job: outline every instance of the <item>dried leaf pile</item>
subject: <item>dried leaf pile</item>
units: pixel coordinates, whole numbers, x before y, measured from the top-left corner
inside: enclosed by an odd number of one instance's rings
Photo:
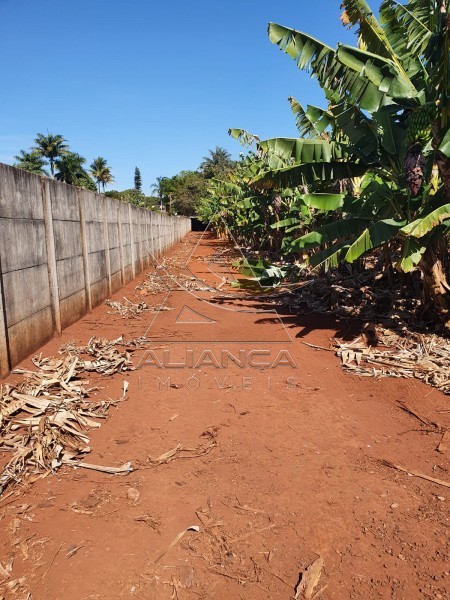
[[[93,371],[105,375],[112,375],[119,372],[133,370],[131,359],[131,355],[129,351],[141,347],[145,340],[142,338],[125,343],[122,335],[114,340],[92,337],[85,346],[78,346],[73,342],[64,345],[59,349],[60,354],[68,354],[74,356],[86,355],[91,356],[94,360],[83,359],[79,359],[78,369],[85,371]],[[121,351],[116,346],[123,346],[125,349]],[[21,371],[15,370],[16,373]]]
[[[134,303],[125,297],[124,296],[125,303],[121,303],[120,301],[105,300],[105,305],[110,306],[113,310],[108,312],[108,314],[118,314],[124,318],[135,318],[139,315],[144,311],[153,309],[144,302]]]
[[[123,343],[122,337],[112,341],[92,338],[86,346],[76,347],[73,343],[67,344],[60,350],[65,358],[45,358],[38,356],[32,360],[38,370],[16,369],[13,373],[23,375],[23,379],[15,385],[5,384],[0,387],[0,451],[11,453],[11,457],[0,472],[0,495],[11,483],[20,483],[28,475],[40,477],[54,471],[63,464],[73,464],[90,468],[96,467],[87,463],[79,463],[73,460],[89,452],[87,431],[100,426],[99,420],[106,418],[110,407],[125,399],[126,385],[121,399],[95,401],[89,398],[92,392],[99,388],[88,387],[89,382],[81,377],[84,372],[91,371],[107,375],[133,369],[128,351],[119,351],[116,346]],[[117,470],[106,472],[122,472],[130,470],[131,466],[127,464]],[[91,356],[92,360],[82,358],[83,355]]]
[[[180,248],[176,254],[168,257],[162,257],[159,262],[155,261],[154,269],[146,274],[146,278],[136,289],[150,294],[167,293],[171,291],[213,291],[213,289],[191,273],[187,267],[187,264],[191,257],[192,248],[188,243]]]
[[[450,340],[434,334],[427,335],[410,332],[407,337],[401,337],[396,333],[389,330],[379,330],[377,347],[367,346],[362,339],[358,338],[350,343],[343,343],[336,340],[337,354],[341,359],[343,367],[346,371],[362,376],[371,377],[392,377],[415,378],[441,391],[446,394],[450,394]]]
[[[213,291],[213,288],[205,284],[200,280],[189,273],[181,272],[179,264],[176,272],[171,265],[160,265],[155,272],[147,273],[146,278],[136,289],[140,290],[144,290],[151,294],[166,293],[173,291]]]
[[[304,274],[305,278],[309,280],[309,284],[296,293],[289,295],[288,300],[289,306],[297,308],[305,307],[314,312],[341,317],[353,317],[382,323],[389,328],[417,322],[416,314],[420,304],[419,300],[415,298],[412,290],[399,286],[391,290],[386,287],[386,283],[378,280],[371,269],[358,274],[344,276],[341,270],[334,271],[323,278],[305,269]]]

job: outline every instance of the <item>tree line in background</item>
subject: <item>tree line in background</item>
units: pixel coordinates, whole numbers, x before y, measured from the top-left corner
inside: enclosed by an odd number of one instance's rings
[[[134,174],[134,187],[121,191],[115,190],[105,191],[106,186],[114,182],[111,170],[105,158],[101,157],[95,158],[89,168],[85,167],[86,159],[79,154],[71,151],[66,139],[61,135],[38,133],[34,145],[29,151],[22,150],[15,158],[15,167],[40,175],[48,176],[62,182],[104,193],[110,197],[155,210],[167,211],[171,214],[194,215],[207,191],[207,182],[213,179],[227,177],[235,165],[229,153],[221,147],[209,151],[209,156],[205,157],[196,171],[184,170],[172,177],[159,177],[151,187],[149,196],[144,193],[140,169],[136,166]]]
[[[213,180],[198,211],[204,220],[215,222],[218,230],[228,228],[242,243],[255,248],[279,251],[294,264],[305,260],[310,266],[326,271],[342,265],[357,272],[371,255],[384,265],[384,273],[391,283],[398,273],[403,273],[402,281],[418,273],[421,282],[424,308],[431,308],[450,327],[450,300],[448,240],[450,225],[450,0],[383,0],[377,17],[365,0],[343,0],[341,20],[345,27],[357,27],[356,47],[340,44],[335,49],[301,31],[271,23],[268,31],[270,41],[295,61],[297,67],[310,73],[319,82],[324,94],[324,107],[305,106],[293,98],[289,99],[300,137],[262,140],[244,130],[230,130],[231,135],[254,148],[240,162],[227,180]],[[284,273],[278,270],[278,282]]]
[[[136,166],[134,177],[134,188],[120,192],[115,190],[106,192],[107,196],[123,200],[139,206],[144,206],[151,209],[165,211],[171,214],[191,216],[196,214],[203,198],[207,192],[208,181],[218,177],[227,177],[235,166],[235,162],[227,151],[219,146],[210,151],[208,157],[204,157],[197,170],[184,170],[171,177],[159,176],[150,188],[151,195],[147,196],[142,192],[142,181],[140,171]]]
[[[66,139],[62,135],[49,133],[45,134],[38,133],[34,141],[36,145],[27,151],[21,150],[19,155],[15,156],[15,167],[40,175],[49,176],[46,166],[50,168],[50,177],[63,182],[96,191],[105,190],[105,186],[114,181],[110,168],[103,157],[95,158],[89,168],[85,167],[86,159],[79,154],[71,151]]]

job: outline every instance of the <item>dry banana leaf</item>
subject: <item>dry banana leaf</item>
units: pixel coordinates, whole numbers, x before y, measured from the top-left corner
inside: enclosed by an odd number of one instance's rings
[[[90,451],[88,431],[101,425],[99,420],[106,418],[110,407],[125,399],[128,383],[124,383],[122,397],[117,400],[90,401],[89,393],[99,388],[87,388],[89,382],[80,375],[89,370],[108,375],[132,369],[129,351],[143,346],[144,340],[140,338],[126,343],[121,336],[115,340],[98,339],[94,337],[84,346],[77,346],[72,342],[61,348],[62,358],[36,356],[32,360],[37,370],[15,369],[14,373],[23,377],[17,385],[7,384],[0,386],[0,452],[10,453],[11,457],[0,472],[0,496],[9,485],[22,482],[25,477],[32,475],[44,475],[52,472],[63,464],[94,469],[109,473],[129,472],[132,468],[129,463],[119,467],[105,467],[77,462],[77,458]]]
[[[377,377],[391,377],[414,378],[440,390],[446,394],[450,394],[450,343],[448,339],[434,334],[417,334],[411,333],[407,338],[401,337],[397,334],[389,330],[381,330],[377,335],[378,340],[384,347],[369,347],[359,342],[360,338],[349,344],[335,340],[336,353],[340,357],[344,370],[360,376]],[[432,426],[437,425],[430,422]]]

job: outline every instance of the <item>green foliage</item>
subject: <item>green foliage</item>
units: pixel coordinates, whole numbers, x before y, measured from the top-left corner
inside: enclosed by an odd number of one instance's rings
[[[208,183],[215,178],[227,180],[234,164],[229,153],[223,148],[217,147],[209,152],[209,156],[204,158],[197,171],[184,170],[171,177],[159,176],[150,188],[155,194],[160,209],[165,210],[171,214],[177,214],[189,216],[196,214],[207,191]]]
[[[335,120],[334,116],[330,111],[314,106],[308,105],[305,110],[301,104],[293,97],[289,97],[291,108],[296,120],[296,125],[300,135],[303,138],[324,136],[324,134],[329,128],[334,129]],[[325,138],[329,138],[328,133]]]
[[[44,168],[48,161],[50,166],[51,176],[60,181],[97,192],[96,182],[100,193],[100,185],[104,190],[106,185],[114,180],[106,160],[101,157],[94,159],[88,172],[85,168],[86,159],[77,153],[71,152],[65,138],[61,135],[55,135],[50,133],[46,135],[38,133],[35,139],[36,146],[29,151],[20,151],[19,155],[15,157],[16,161],[15,167],[40,175],[49,175]]]
[[[23,150],[21,150],[19,155],[14,157],[17,162],[12,166],[32,173],[40,175],[48,175],[44,168],[46,164],[45,160],[40,154],[35,151],[28,152]]]
[[[134,189],[140,193],[142,193],[142,182],[141,175],[140,171],[138,167],[135,168],[134,177]]]
[[[89,190],[95,192],[97,191],[97,187],[95,181],[88,175],[84,176],[86,177],[82,177],[78,178],[76,183],[74,184],[80,187],[81,187]]]
[[[392,219],[385,219],[370,224],[350,246],[346,252],[343,258],[346,262],[351,263],[372,250],[387,243],[395,237],[401,228],[405,225],[405,221],[396,221]]]
[[[164,183],[165,194],[168,200],[169,211],[173,214],[190,215],[194,215],[201,198],[205,194],[207,185],[206,178],[200,173],[196,171],[183,171],[171,178],[168,178]]]
[[[105,193],[106,196],[113,198],[132,204],[136,206],[140,206],[148,208],[154,208],[155,204],[157,204],[158,200],[152,197],[145,196],[142,192],[140,192],[134,188],[121,191],[112,190]]]
[[[104,192],[107,184],[113,183],[114,179],[111,172],[111,169],[108,165],[106,160],[102,157],[95,158],[90,166],[90,173],[97,184],[98,188],[98,192],[100,193],[100,187],[102,186]]]
[[[69,147],[66,143],[65,139],[62,135],[56,134],[56,135],[49,133],[46,135],[38,133],[35,140],[36,147],[34,149],[35,152],[49,161],[51,176],[54,177],[54,171],[55,161],[59,159],[69,152]]]
[[[233,169],[234,163],[229,152],[221,147],[217,146],[214,150],[209,150],[209,156],[203,158],[199,168],[200,173],[204,176],[205,179],[219,178]]]
[[[401,229],[401,233],[405,235],[409,235],[415,238],[421,238],[430,232],[440,224],[450,219],[450,204],[445,204],[432,211],[425,215],[421,214],[420,218],[413,221]]]
[[[163,207],[164,209],[166,197],[165,192],[165,181],[169,178],[160,176],[156,178],[156,182],[151,186],[151,191],[156,192],[156,197],[159,207],[162,211]]]
[[[89,177],[84,168],[85,158],[76,153],[71,152],[67,152],[55,160],[55,165],[57,170],[55,178],[59,181],[74,185],[80,185],[80,182],[85,182]]]

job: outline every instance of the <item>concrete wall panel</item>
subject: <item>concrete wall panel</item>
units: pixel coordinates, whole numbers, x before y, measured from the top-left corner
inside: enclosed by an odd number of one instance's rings
[[[80,222],[64,221],[57,221],[53,220],[53,225],[55,244],[56,259],[59,260],[82,255]]]
[[[4,304],[6,315],[6,320],[8,327],[15,324],[40,311],[50,306],[50,292],[49,290],[47,268],[45,264],[39,266],[15,271],[3,274]]]
[[[90,278],[91,285],[100,281],[107,278],[106,263],[106,254],[105,249],[97,252],[89,254],[89,268]]]
[[[108,225],[108,231],[110,248],[118,248],[120,244],[119,231],[119,226],[117,222],[109,222]]]
[[[102,280],[97,282],[91,285],[91,293],[92,305],[93,307],[97,306],[103,302],[108,296],[108,283],[106,278]],[[120,290],[120,285],[119,288]]]
[[[51,308],[48,307],[40,311],[15,324],[8,327],[8,335],[10,362],[12,366],[16,365],[25,357],[32,353],[41,345],[52,338],[54,333],[52,313]]]
[[[52,216],[54,220],[67,221],[74,221],[78,222],[80,217],[79,210],[79,205],[77,191],[76,187],[63,183],[52,180],[49,181],[49,189],[52,207]]]
[[[45,239],[44,221],[40,220],[20,219],[2,219],[1,223],[2,227],[0,238],[0,254],[2,257],[2,269],[4,273],[19,269],[23,269],[47,263]]]
[[[87,307],[85,289],[61,300],[60,304],[61,321],[63,329],[74,323],[87,313]]]
[[[111,273],[114,274],[118,272],[120,273],[121,271],[120,256],[120,249],[117,247],[118,248],[114,248],[110,249],[110,251]]]
[[[60,300],[68,297],[81,290],[85,289],[84,273],[83,266],[83,260],[81,256],[77,256],[63,260],[57,262],[57,272],[59,292],[59,296]]]
[[[120,271],[118,273],[112,274],[111,278],[111,282],[112,292],[113,294],[122,288],[122,275]]]
[[[30,174],[22,170],[9,167],[0,163],[0,218],[13,218],[18,219],[25,218],[43,220],[43,209],[41,193],[42,186],[40,177],[36,176],[30,177]]]
[[[104,228],[103,222],[97,222],[87,221],[86,224],[87,244],[87,248],[89,253],[100,251],[105,249]]]

